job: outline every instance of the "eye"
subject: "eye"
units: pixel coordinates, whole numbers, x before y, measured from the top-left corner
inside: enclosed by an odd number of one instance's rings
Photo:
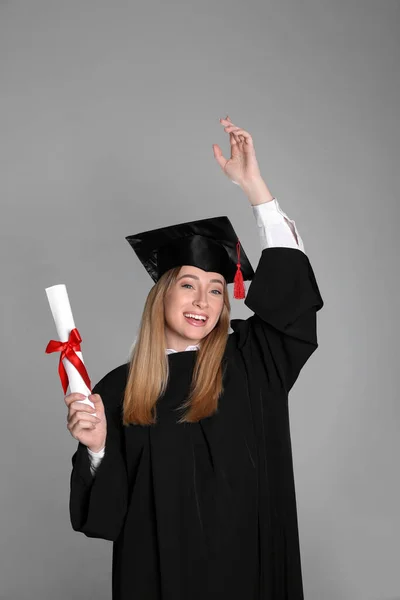
[[[190,284],[186,283],[184,284],[182,284],[181,287],[183,287],[187,286],[194,287]],[[218,292],[219,296],[220,295],[223,293],[219,290],[217,289],[215,289],[211,291],[215,291]]]

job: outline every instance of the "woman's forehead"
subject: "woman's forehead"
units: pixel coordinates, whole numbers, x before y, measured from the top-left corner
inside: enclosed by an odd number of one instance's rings
[[[207,271],[197,267],[190,265],[183,265],[180,270],[178,276],[179,277],[186,275],[192,275],[197,277],[202,280],[210,280],[215,279],[223,283],[225,280],[222,274],[215,272]]]

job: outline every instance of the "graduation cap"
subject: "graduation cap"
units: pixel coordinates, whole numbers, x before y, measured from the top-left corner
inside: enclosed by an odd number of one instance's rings
[[[207,271],[217,272],[223,275],[227,283],[234,283],[234,299],[241,299],[245,298],[245,287],[243,281],[253,279],[254,271],[231,223],[227,216],[220,216],[211,218],[177,224],[131,235],[125,238],[129,243],[155,283],[167,271],[175,266],[191,265]]]

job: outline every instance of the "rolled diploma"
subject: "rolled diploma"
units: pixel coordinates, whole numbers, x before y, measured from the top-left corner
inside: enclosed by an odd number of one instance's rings
[[[59,339],[62,343],[68,341],[71,330],[75,328],[75,325],[66,287],[63,283],[46,288],[45,289],[51,310],[55,323]],[[91,393],[81,376],[73,364],[67,358],[63,358],[63,363],[68,376],[69,382],[70,393],[81,393],[87,397],[83,400],[76,400],[80,402],[90,405],[94,409],[94,404],[88,399],[88,395]],[[76,352],[77,356],[84,362],[81,350]],[[96,416],[96,413],[89,413]]]

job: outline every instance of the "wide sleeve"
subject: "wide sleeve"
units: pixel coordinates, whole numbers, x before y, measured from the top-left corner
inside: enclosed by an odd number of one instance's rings
[[[114,378],[107,375],[93,388],[92,393],[98,393],[101,397],[104,405],[107,422],[107,433],[104,457],[97,469],[95,478],[90,472],[90,460],[86,446],[79,442],[77,450],[72,457],[72,471],[70,481],[70,501],[69,505],[71,525],[74,530],[84,533],[87,537],[98,538],[115,541],[121,531],[127,510],[128,486],[127,478],[126,459],[124,455],[123,429],[121,414],[121,390]]]
[[[271,371],[272,365],[285,389],[288,393],[297,379],[302,368],[311,355],[318,347],[316,314],[324,305],[309,258],[301,249],[282,247],[270,247],[263,250],[244,302],[255,313],[246,320],[235,319],[231,321],[231,326],[237,334],[239,347],[251,344],[252,350],[261,355],[265,368]]]

